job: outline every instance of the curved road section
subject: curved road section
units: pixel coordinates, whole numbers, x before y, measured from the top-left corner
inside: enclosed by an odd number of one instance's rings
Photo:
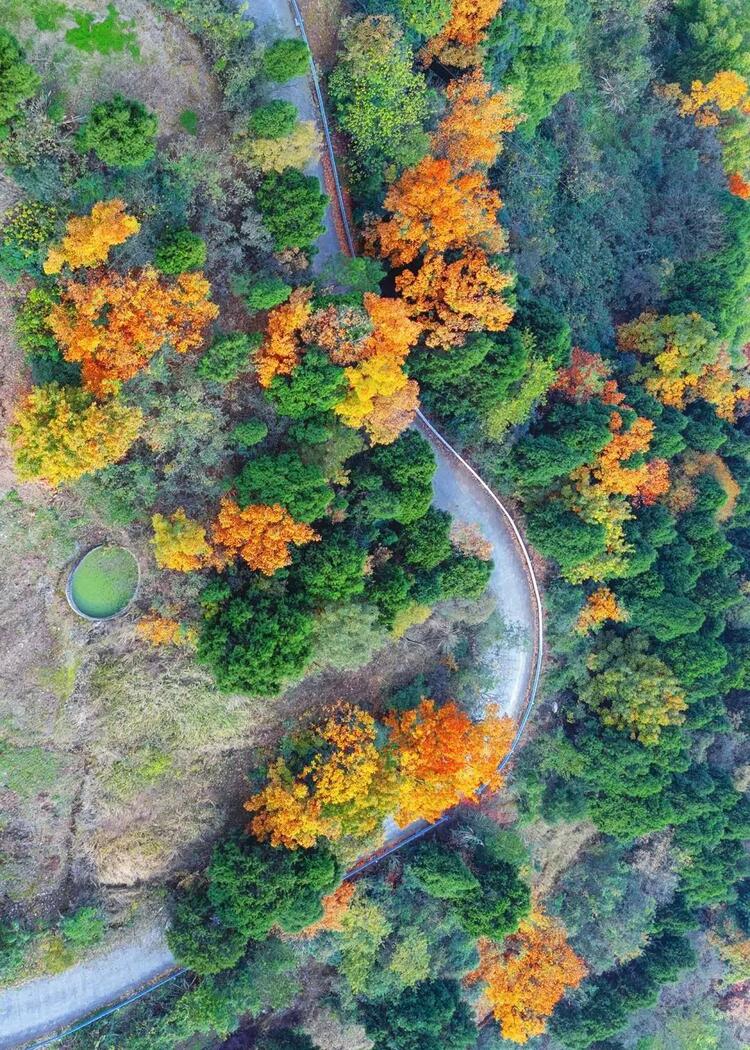
[[[415,424],[436,453],[437,468],[433,483],[435,505],[451,513],[459,521],[477,524],[493,547],[494,569],[489,586],[506,629],[502,639],[489,655],[495,686],[490,700],[518,722],[517,734],[502,766],[507,764],[519,744],[534,703],[542,668],[543,611],[541,597],[528,548],[510,512],[468,463],[420,411]],[[50,978],[42,978],[0,993],[0,1049],[22,1047],[31,1039],[67,1025],[143,985],[149,987],[175,964],[160,929],[154,928],[132,944],[91,959]],[[327,210],[314,268],[318,269],[341,251],[331,207],[337,206],[350,255],[354,253],[354,243],[344,206],[320,83],[313,62],[308,84],[303,79],[276,88],[275,96],[295,103],[302,120],[315,120],[321,127],[334,181],[335,199]],[[246,9],[264,38],[300,34],[306,41],[303,18],[295,0],[289,0],[291,8],[281,0],[251,0]],[[404,830],[393,826],[385,848],[352,869],[346,877],[354,877],[436,826],[421,822]],[[322,163],[310,164],[309,171],[325,182]],[[448,813],[438,824],[450,818]]]

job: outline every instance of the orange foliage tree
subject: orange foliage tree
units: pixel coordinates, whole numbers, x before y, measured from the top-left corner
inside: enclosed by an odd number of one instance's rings
[[[612,367],[600,355],[586,351],[578,347],[573,347],[569,365],[558,370],[555,382],[551,389],[559,393],[567,399],[577,403],[584,403],[596,396],[606,404],[621,404],[624,400],[624,395],[618,390],[616,382],[609,379]]]
[[[342,920],[349,910],[356,888],[353,881],[341,882],[338,888],[323,898],[321,902],[324,914],[321,918],[304,929],[299,936],[310,938],[322,931],[333,931],[340,932],[344,928]]]
[[[478,967],[467,976],[467,983],[485,982],[484,996],[500,1027],[503,1038],[521,1044],[545,1031],[548,1018],[567,991],[577,987],[587,974],[587,966],[569,945],[564,927],[537,909],[521,923],[517,932],[507,937],[501,946],[483,938],[478,943],[480,961]]]
[[[614,593],[607,587],[600,587],[586,598],[586,602],[577,619],[575,626],[576,633],[586,634],[593,630],[597,630],[604,622],[627,622],[628,616],[624,609],[620,606]]]
[[[136,626],[136,633],[138,637],[156,647],[169,645],[184,646],[191,645],[195,641],[196,633],[194,628],[184,627],[178,620],[168,617],[164,617],[156,613],[150,613],[139,620]]]
[[[468,171],[478,166],[489,167],[494,163],[502,150],[502,136],[515,130],[522,118],[516,113],[511,95],[504,93],[494,93],[479,71],[474,71],[449,83],[446,92],[448,108],[431,140],[433,153],[448,160],[454,172]]]
[[[154,557],[160,567],[182,572],[201,570],[211,563],[213,552],[206,538],[206,530],[198,521],[188,518],[183,508],[179,508],[168,518],[159,513],[152,516],[153,537],[151,541],[154,549]]]
[[[476,244],[495,252],[505,250],[507,237],[497,221],[497,213],[502,205],[499,194],[488,186],[485,175],[477,171],[456,173],[447,159],[427,157],[408,170],[390,187],[383,206],[391,213],[391,218],[378,221],[366,232],[367,249],[389,259],[393,266],[408,265],[427,249],[434,253]]]
[[[485,252],[477,248],[471,249],[450,263],[442,254],[429,252],[418,271],[404,270],[396,279],[397,290],[407,304],[412,317],[426,332],[425,341],[428,346],[447,348],[463,344],[468,333],[483,330],[499,332],[508,328],[515,312],[503,295],[513,285],[513,278],[490,262]]]
[[[500,716],[496,708],[490,707],[481,723],[474,723],[452,700],[438,708],[431,699],[423,699],[417,708],[401,713],[391,712],[385,719],[397,754],[400,773],[399,804],[395,819],[403,826],[416,819],[435,820],[447,809],[464,800],[471,799],[483,784],[496,791],[503,779],[496,769],[507,752],[514,734],[514,724],[511,719]]]
[[[295,521],[289,512],[279,504],[270,505],[256,504],[242,508],[228,495],[222,499],[218,514],[212,528],[212,541],[219,546],[231,557],[240,555],[251,568],[269,576],[291,563],[290,544],[303,545],[321,538],[309,525]]]
[[[743,200],[750,200],[750,182],[745,179],[740,172],[731,172],[728,177],[728,188],[731,193]]]
[[[83,385],[98,397],[117,391],[121,382],[137,374],[166,342],[182,354],[202,344],[207,326],[218,314],[218,307],[208,299],[210,285],[201,273],[181,273],[173,283],[162,277],[151,267],[125,275],[112,272],[99,275],[87,282],[71,282],[64,287],[60,303],[53,307],[47,321],[67,361],[81,363]]]
[[[106,262],[111,248],[124,242],[141,228],[139,221],[125,212],[125,203],[120,199],[96,203],[88,216],[69,218],[66,227],[66,233],[60,244],[50,248],[43,266],[45,274],[57,274],[66,263],[71,269],[96,266]]]
[[[311,289],[295,289],[287,302],[272,310],[268,315],[265,340],[257,352],[255,359],[259,384],[264,387],[268,387],[276,375],[290,375],[300,362],[303,346],[300,335],[311,314]]]
[[[479,65],[482,59],[482,45],[486,37],[486,32],[489,25],[501,9],[503,0],[452,0],[450,18],[442,31],[428,42],[421,54],[424,63],[428,64],[436,57],[449,64],[461,68]]]
[[[282,757],[268,769],[268,781],[264,789],[245,802],[245,809],[254,814],[249,829],[260,840],[294,849],[312,847],[319,837],[338,838],[345,834],[365,835],[377,830],[394,803],[395,780],[390,751],[377,745],[378,728],[372,716],[351,704],[342,703],[329,710],[325,722],[312,728],[313,735],[319,742],[318,750],[295,777]]]

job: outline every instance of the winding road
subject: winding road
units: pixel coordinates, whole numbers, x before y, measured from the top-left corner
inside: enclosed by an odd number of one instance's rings
[[[502,766],[511,760],[532,710],[542,668],[543,607],[529,551],[508,509],[469,465],[420,411],[415,424],[436,453],[437,468],[433,483],[435,505],[450,512],[459,521],[477,523],[493,548],[494,569],[489,586],[507,631],[502,641],[490,654],[496,684],[492,700],[519,723],[516,736]],[[162,976],[173,972],[174,962],[160,929],[153,928],[130,945],[104,953],[52,977],[41,978],[0,993],[0,1049],[28,1046],[28,1041],[67,1026],[112,1002],[118,1010],[141,985],[146,994]],[[325,216],[325,231],[319,240],[314,269],[320,268],[341,250],[333,208],[338,210],[348,254],[355,252],[335,165],[335,158],[318,76],[313,61],[309,78],[277,87],[274,95],[294,102],[302,120],[315,120],[322,129],[330,166],[326,181],[320,161],[308,167],[322,182],[334,180],[334,192]],[[250,0],[246,10],[265,39],[299,34],[307,41],[302,16],[296,1]],[[346,875],[350,879],[436,826],[421,822],[406,829],[394,828],[385,847],[372,858],[365,859]],[[49,1045],[44,1038],[32,1047]]]

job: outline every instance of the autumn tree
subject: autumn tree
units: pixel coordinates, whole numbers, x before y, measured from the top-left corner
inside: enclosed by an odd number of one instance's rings
[[[384,356],[376,356],[344,370],[349,387],[347,396],[333,409],[347,426],[365,428],[374,444],[389,444],[410,424],[418,405],[418,386],[414,380],[410,380],[400,365],[391,358]]]
[[[377,830],[395,802],[395,784],[393,768],[388,751],[377,746],[378,728],[372,716],[351,704],[341,703],[330,709],[324,722],[314,727],[314,738],[319,742],[316,750],[295,777],[281,757],[268,769],[268,781],[264,789],[245,802],[245,809],[255,814],[249,827],[259,840],[293,849],[312,847],[320,836],[336,839],[347,833],[360,837]]]
[[[218,315],[218,307],[209,301],[210,285],[201,273],[180,274],[173,283],[162,277],[153,268],[147,268],[124,275],[113,272],[104,273],[85,283],[71,282],[63,288],[60,303],[53,306],[47,321],[67,361],[81,363],[83,384],[99,398],[117,390],[122,382],[136,375],[166,342],[181,354],[202,345],[208,324]]]
[[[497,767],[508,751],[514,732],[512,720],[500,716],[496,708],[490,708],[481,723],[474,723],[452,700],[439,708],[431,699],[423,699],[416,708],[402,713],[392,712],[384,720],[391,732],[391,741],[397,752],[400,775],[399,802],[396,819],[403,827],[415,819],[435,820],[447,809],[463,800],[472,799],[480,786],[487,785],[491,789],[497,789],[501,782]]]
[[[585,964],[569,946],[564,927],[537,909],[520,924],[518,931],[505,939],[501,946],[483,938],[478,942],[480,965],[465,978],[469,984],[483,982],[485,999],[499,1025],[503,1038],[522,1045],[545,1031],[547,1019],[565,994],[579,985],[588,972]]]
[[[310,526],[296,521],[287,510],[278,504],[273,505],[255,504],[242,508],[230,497],[223,497],[220,509],[212,528],[212,540],[230,556],[240,555],[251,568],[270,576],[283,567],[291,563],[290,545],[300,545],[319,540],[319,536]]]
[[[428,346],[448,348],[463,344],[468,333],[485,330],[496,332],[504,331],[512,320],[514,312],[504,295],[513,286],[513,277],[492,264],[483,249],[475,248],[449,262],[443,254],[429,251],[417,272],[406,268],[396,279],[396,288],[407,304],[412,317],[426,332],[425,341]]]
[[[624,622],[628,619],[627,614],[618,602],[614,593],[607,587],[600,587],[587,596],[585,604],[578,617],[575,624],[575,631],[580,634],[586,634],[599,628],[607,621],[616,622]]]
[[[449,83],[446,89],[448,108],[431,140],[432,151],[435,156],[448,159],[454,172],[469,171],[478,166],[489,167],[494,164],[502,150],[502,136],[513,131],[521,120],[515,109],[513,99],[506,93],[494,93],[479,71],[475,70]]]
[[[390,187],[383,205],[392,216],[375,223],[366,233],[366,242],[370,251],[388,259],[394,267],[411,264],[425,249],[437,253],[473,245],[495,252],[505,250],[507,238],[497,222],[497,214],[502,205],[499,194],[488,186],[485,175],[477,170],[458,174],[447,159],[426,157],[415,166],[406,170],[397,182]]]
[[[206,537],[206,530],[198,521],[188,518],[184,509],[180,507],[167,518],[161,514],[153,515],[152,520],[154,557],[160,567],[182,572],[196,571],[206,567],[211,561],[213,551]]]
[[[617,388],[616,382],[610,379],[612,366],[599,355],[574,347],[571,352],[570,361],[568,365],[558,370],[554,383],[551,389],[572,402],[581,403],[590,401],[594,397],[598,397],[605,404],[618,405],[626,398]]]
[[[695,117],[696,124],[703,127],[717,125],[720,119],[719,115],[740,106],[748,101],[748,84],[744,77],[730,70],[723,70],[718,72],[705,84],[699,79],[692,82],[689,93],[680,97],[680,113],[684,116],[691,115]]]
[[[639,632],[632,632],[624,639],[611,637],[588,657],[587,665],[590,675],[579,691],[580,699],[595,711],[604,725],[628,732],[631,738],[649,746],[658,744],[663,728],[681,724],[684,720],[685,703],[683,691],[673,672],[659,657],[648,652],[647,642]]]
[[[278,306],[268,314],[265,339],[258,351],[255,359],[260,386],[268,387],[276,375],[290,375],[300,362],[303,346],[300,338],[300,334],[312,311],[310,302],[311,296],[311,289],[296,289],[289,297],[288,301]]]
[[[124,201],[116,198],[111,200],[99,202],[94,205],[89,215],[80,217],[73,216],[67,222],[65,235],[59,245],[50,248],[43,266],[45,274],[57,274],[66,265],[72,270],[100,265],[107,261],[111,248],[122,243],[140,230],[140,223],[135,217],[126,213]]]
[[[503,0],[451,0],[451,14],[443,29],[428,42],[422,53],[422,60],[427,64],[436,57],[448,65],[464,68],[480,65],[483,57],[482,45],[485,41],[488,27],[502,7]]]
[[[713,404],[722,418],[733,421],[737,404],[750,396],[750,382],[746,372],[734,368],[722,347],[713,325],[696,313],[660,316],[646,311],[633,321],[620,326],[617,333],[618,348],[622,351],[638,353],[641,362],[634,376],[644,382],[645,389],[667,406],[682,409],[691,401],[701,398]]]
[[[355,893],[356,887],[353,881],[341,882],[339,887],[322,899],[323,916],[300,932],[303,938],[310,938],[323,931],[331,931],[340,932],[343,928],[342,920],[348,911]]]
[[[51,383],[31,390],[16,411],[9,433],[14,454],[16,471],[20,480],[42,480],[55,487],[111,465],[124,457],[138,436],[142,425],[142,411],[113,399],[97,403],[89,392],[79,388]]]
[[[154,611],[140,619],[136,625],[136,633],[138,637],[156,647],[168,645],[183,646],[190,646],[194,644],[196,635],[195,629],[186,627],[177,620],[171,617],[164,617]]]

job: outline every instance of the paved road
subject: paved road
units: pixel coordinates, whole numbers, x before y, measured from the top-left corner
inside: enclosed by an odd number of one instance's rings
[[[161,928],[144,932],[130,944],[75,966],[54,977],[39,979],[6,991],[0,995],[0,1048],[21,1047],[29,1039],[77,1020],[82,1016],[136,988],[172,967],[174,961],[168,949]]]
[[[435,450],[437,469],[433,483],[435,504],[463,521],[477,523],[493,548],[494,569],[490,583],[500,615],[510,629],[502,644],[491,655],[496,686],[491,698],[508,715],[519,719],[536,689],[540,663],[541,604],[526,551],[503,506],[422,417],[416,424]],[[160,929],[154,929],[132,944],[73,967],[56,976],[40,979],[0,994],[0,1048],[20,1047],[32,1037],[48,1033],[132,992],[174,965]],[[247,16],[254,20],[264,38],[297,35],[297,26],[285,0],[250,0]],[[318,112],[309,77],[276,87],[272,95],[294,102],[302,120],[317,120]],[[313,268],[319,269],[340,250],[330,205],[325,216],[326,231],[320,238]],[[392,828],[393,848],[428,825],[421,823],[406,829]],[[318,161],[307,169],[323,181],[322,166]]]
[[[247,15],[255,24],[259,37],[266,43],[280,37],[298,37],[298,32],[291,9],[285,0],[247,0]],[[311,121],[319,126],[318,111],[309,77],[299,78],[282,85],[272,85],[268,93],[270,97],[292,102],[296,107],[301,121]],[[339,253],[338,240],[332,214],[332,207],[330,203],[324,216],[325,232],[317,242],[318,254],[314,257],[312,267],[316,272],[332,257]],[[306,172],[317,176],[324,189],[325,185],[322,165],[319,159],[308,164]]]

